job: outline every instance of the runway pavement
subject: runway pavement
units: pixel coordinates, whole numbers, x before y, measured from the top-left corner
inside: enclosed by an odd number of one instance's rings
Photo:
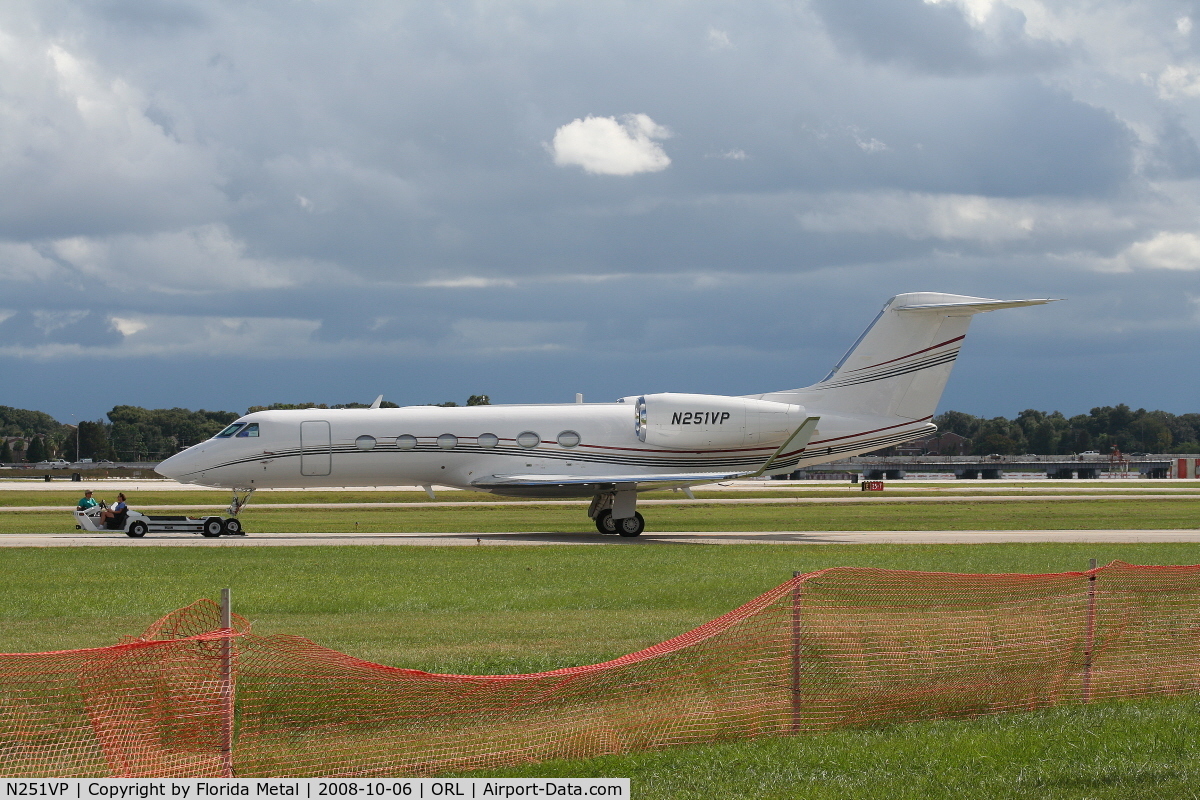
[[[1152,543],[1181,542],[1200,543],[1200,530],[1019,530],[1015,531],[788,531],[766,532],[648,532],[635,539],[589,533],[536,532],[532,533],[379,533],[364,534],[288,533],[251,534],[234,537],[206,538],[192,534],[151,534],[140,540],[117,533],[92,533],[16,534],[0,535],[0,547],[213,547],[346,545],[469,546],[607,545],[614,546],[639,546],[677,544],[719,545],[724,544],[964,544],[1062,542],[1097,543]]]
[[[1008,491],[1016,493],[1093,493],[1110,491],[1161,494],[1175,492],[1200,493],[1200,481],[1189,479],[1162,479],[1148,480],[1105,478],[1077,481],[1051,480],[1043,478],[1012,478],[977,480],[955,480],[951,478],[937,480],[915,479],[884,482],[887,490],[936,493],[949,490],[958,493]],[[165,479],[133,478],[87,480],[79,483],[58,479],[51,481],[6,479],[0,474],[0,491],[41,492],[82,492],[85,488],[100,492],[126,492],[165,491],[228,493],[224,490]],[[694,490],[704,492],[821,491],[840,490],[859,492],[858,486],[842,481],[748,479],[722,483],[697,485]],[[391,486],[289,488],[285,489],[260,488],[255,498],[266,498],[275,493],[320,493],[336,491],[388,494],[393,493],[424,493],[424,487],[416,485],[395,485]],[[463,490],[435,484],[435,493],[458,493]]]
[[[692,499],[639,499],[638,506],[702,505],[813,505],[989,503],[1074,502],[1093,500],[1120,501],[1143,501],[1150,499],[1165,501],[1195,501],[1200,495],[1193,491],[1187,494],[1087,494],[1057,495],[1035,494],[975,496],[890,496],[879,494],[816,498],[810,497],[708,498]],[[491,501],[350,502],[344,503],[281,503],[259,502],[254,504],[254,510],[319,508],[323,510],[482,507],[509,506],[587,506],[591,500],[562,500],[548,499],[526,500],[502,499]],[[227,505],[137,505],[137,510],[148,513],[218,511]],[[70,511],[59,506],[0,506],[0,513],[17,513],[55,511]]]

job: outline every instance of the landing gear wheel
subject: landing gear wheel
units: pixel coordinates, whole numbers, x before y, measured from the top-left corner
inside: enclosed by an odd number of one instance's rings
[[[611,517],[611,510],[605,509],[598,513],[595,519],[595,524],[597,529],[600,533],[609,535],[617,533],[615,524]]]
[[[617,532],[620,536],[627,537],[635,537],[640,535],[644,530],[645,526],[644,519],[640,513],[636,512],[633,517],[612,521]]]
[[[204,537],[220,537],[224,531],[224,522],[218,517],[210,517],[205,521],[204,526],[201,532]]]
[[[224,535],[244,535],[240,521],[235,518],[230,518],[225,521],[224,526]]]
[[[134,538],[140,538],[146,535],[148,528],[145,522],[139,520],[131,523],[126,533],[127,536]]]

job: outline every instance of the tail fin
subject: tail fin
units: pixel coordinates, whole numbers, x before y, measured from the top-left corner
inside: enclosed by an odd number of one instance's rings
[[[806,396],[805,401],[834,406],[845,413],[888,416],[914,420],[926,419],[934,414],[973,315],[977,313],[1054,302],[1048,299],[1004,301],[945,294],[920,292],[903,294],[892,297],[843,358],[821,382],[794,392]],[[774,395],[794,393],[772,393],[766,399],[775,399]]]

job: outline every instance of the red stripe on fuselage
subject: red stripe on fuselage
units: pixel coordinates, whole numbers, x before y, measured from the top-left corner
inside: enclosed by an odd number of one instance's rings
[[[767,450],[772,451],[778,448],[766,447],[753,447],[712,450],[670,450],[639,448],[616,447],[600,445],[581,444],[577,447],[596,449],[625,451],[643,453],[673,453],[686,454],[709,453],[731,453],[750,452]]]
[[[951,339],[938,344],[886,361],[853,370],[851,372],[859,371],[884,365],[932,350],[954,342],[959,341],[965,338],[965,334]]]

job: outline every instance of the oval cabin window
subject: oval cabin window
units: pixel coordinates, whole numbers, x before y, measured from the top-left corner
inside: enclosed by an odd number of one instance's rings
[[[356,438],[355,443],[358,449],[366,451],[373,449],[376,445],[376,440],[373,436],[367,435],[363,435]]]
[[[560,446],[567,448],[575,447],[580,443],[581,439],[580,435],[576,431],[570,430],[564,430],[558,435],[557,440]]]
[[[540,436],[536,432],[528,431],[524,431],[517,436],[517,444],[524,448],[535,448],[540,442]]]
[[[416,447],[417,443],[416,437],[411,435],[406,434],[397,437],[396,442],[397,447],[402,450],[410,450]]]
[[[477,443],[482,448],[488,449],[496,447],[499,442],[498,436],[492,433],[483,433],[477,437]]]
[[[452,434],[447,433],[440,435],[437,439],[437,443],[440,448],[445,449],[452,449],[456,447],[458,443],[457,437]]]

